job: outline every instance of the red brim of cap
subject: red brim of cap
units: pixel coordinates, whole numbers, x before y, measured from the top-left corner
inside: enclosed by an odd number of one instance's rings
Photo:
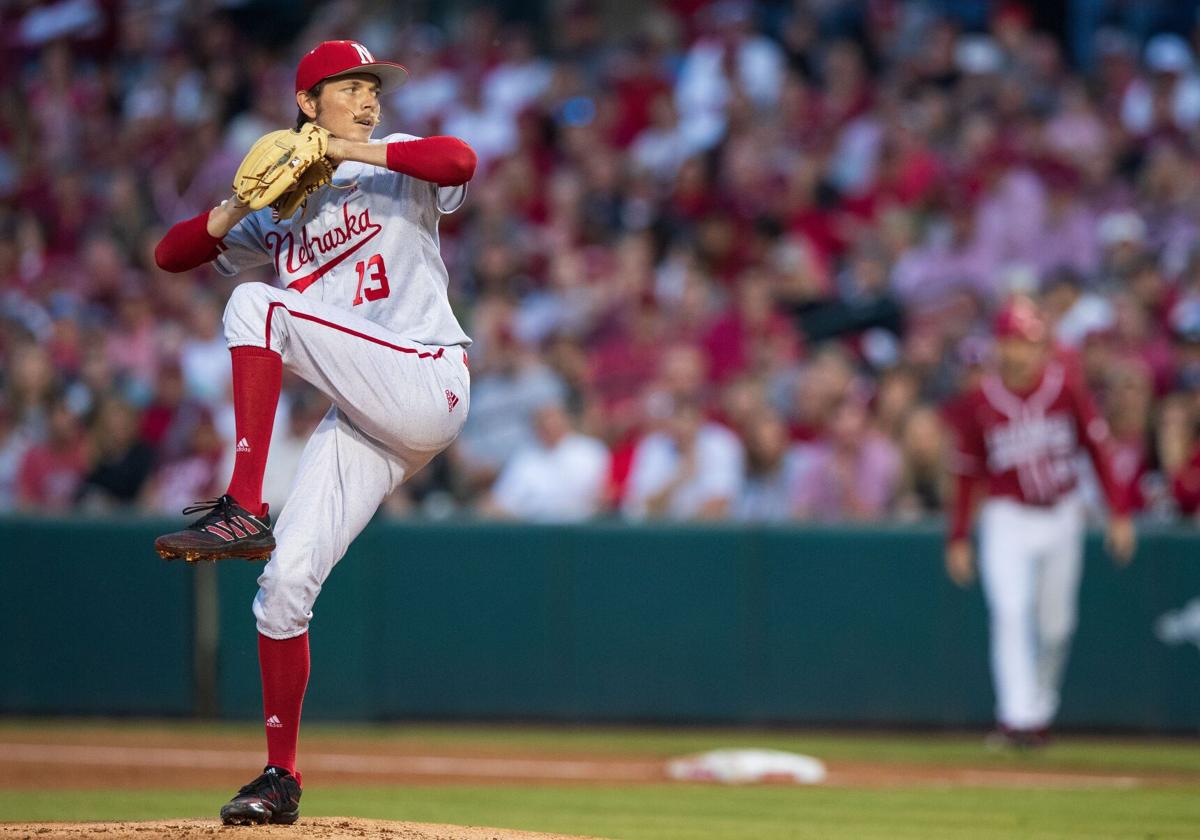
[[[380,81],[380,93],[384,94],[392,92],[402,86],[408,79],[409,73],[404,66],[394,62],[378,61],[373,63],[357,65],[326,77],[320,81],[361,73],[375,75]]]
[[[1016,339],[1029,342],[1040,342],[1046,338],[1046,328],[1039,322],[1028,322],[1017,320],[1002,319],[996,324],[994,335],[997,340],[1010,339]]]

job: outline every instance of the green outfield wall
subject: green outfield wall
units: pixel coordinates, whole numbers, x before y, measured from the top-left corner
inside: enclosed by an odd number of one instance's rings
[[[312,624],[313,676],[305,711],[307,719],[539,719],[577,721],[767,722],[960,726],[985,724],[991,720],[991,690],[986,659],[986,616],[978,587],[960,592],[941,573],[941,538],[936,528],[823,528],[665,527],[375,523],[361,536],[327,582]],[[256,719],[260,704],[251,602],[260,565],[236,561],[196,568],[159,561],[150,547],[165,523],[0,519],[0,713],[213,715]],[[1103,556],[1097,536],[1089,540],[1078,633],[1064,691],[1064,726],[1195,732],[1200,723],[1200,532],[1181,528],[1146,531],[1134,566],[1118,570]]]

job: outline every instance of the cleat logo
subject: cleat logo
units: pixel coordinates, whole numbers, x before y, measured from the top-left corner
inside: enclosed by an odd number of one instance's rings
[[[453,411],[459,402],[459,398],[454,393],[447,389],[445,391],[445,395],[448,405],[448,412],[453,412]]]
[[[227,530],[225,526],[215,523],[206,526],[204,530],[217,536],[228,542],[234,540],[234,534]]]
[[[255,525],[254,522],[246,517],[238,515],[233,519],[249,534],[254,535],[260,533],[260,528]]]
[[[284,727],[277,715],[273,714],[267,718],[265,722],[267,727],[276,728],[280,728]]]
[[[236,443],[236,453],[248,453],[251,451],[251,447],[248,441],[244,436]]]

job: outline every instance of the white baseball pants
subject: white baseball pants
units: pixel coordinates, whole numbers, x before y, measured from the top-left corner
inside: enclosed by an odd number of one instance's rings
[[[990,651],[998,723],[1016,729],[1036,729],[1049,726],[1058,711],[1061,681],[1077,616],[1077,598],[1081,575],[1084,528],[1084,506],[1079,496],[1071,495],[1052,507],[1032,507],[1007,498],[986,500],[981,512],[980,572],[990,618]]]
[[[410,341],[357,314],[295,292],[259,283],[245,283],[235,288],[224,313],[225,336],[230,347],[251,345],[279,351],[285,367],[316,387],[335,403],[305,446],[294,485],[275,526],[277,546],[261,576],[253,608],[260,633],[282,640],[304,634],[312,617],[312,607],[328,575],[389,494],[457,438],[469,410],[469,377],[465,353],[459,346],[435,347]]]

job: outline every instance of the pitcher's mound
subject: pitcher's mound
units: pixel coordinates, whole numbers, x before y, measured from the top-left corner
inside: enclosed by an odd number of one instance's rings
[[[333,817],[304,819],[292,826],[270,826],[226,827],[213,820],[185,820],[77,823],[0,823],[0,837],[4,840],[59,840],[149,840],[160,837],[175,840],[287,840],[403,840],[586,840],[576,837],[502,829]]]

